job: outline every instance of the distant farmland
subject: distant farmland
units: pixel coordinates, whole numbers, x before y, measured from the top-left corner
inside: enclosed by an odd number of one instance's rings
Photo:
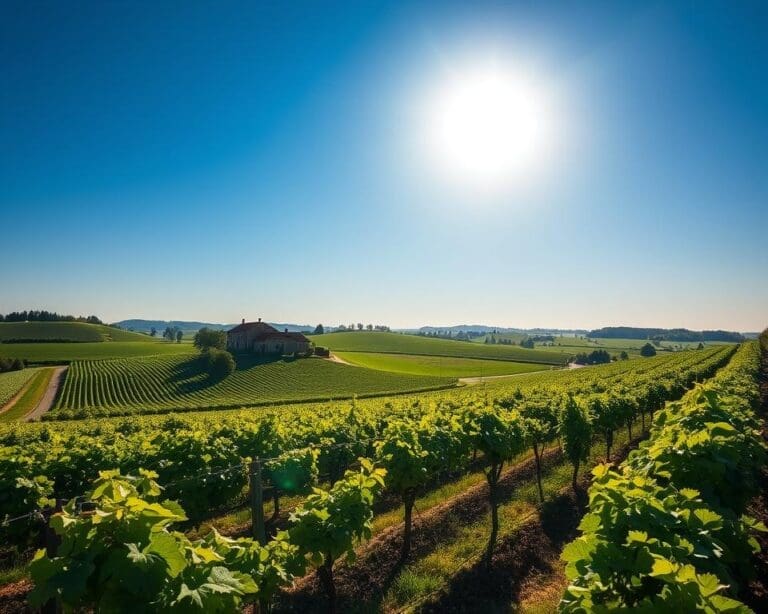
[[[503,360],[486,360],[470,358],[365,352],[334,352],[335,355],[347,362],[366,368],[392,372],[419,375],[429,375],[445,377],[481,377],[518,374],[539,371],[552,368],[552,366],[538,363],[526,363]]]
[[[235,372],[221,381],[211,380],[195,356],[160,356],[149,358],[78,362],[72,363],[52,417],[84,417],[88,415],[113,415],[175,410],[254,406],[282,401],[316,400],[390,394],[450,387],[456,384],[456,379],[396,374],[342,365],[319,359],[280,360],[265,363],[241,357]]]
[[[517,346],[484,344],[395,333],[359,331],[361,332],[339,332],[310,336],[315,345],[327,347],[334,351],[387,353],[483,359],[541,363],[555,365],[563,365],[567,358],[563,352],[537,349],[527,349]]]

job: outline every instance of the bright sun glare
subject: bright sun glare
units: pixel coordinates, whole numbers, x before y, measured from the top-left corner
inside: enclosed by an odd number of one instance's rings
[[[438,171],[453,181],[459,181],[475,189],[493,191],[517,184],[539,168],[551,144],[552,121],[550,105],[543,87],[522,73],[498,63],[466,66],[453,72],[451,77],[439,84],[428,97],[425,112],[426,133],[428,152]]]

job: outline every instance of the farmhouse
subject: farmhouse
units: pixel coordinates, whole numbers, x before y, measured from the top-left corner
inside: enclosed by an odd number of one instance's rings
[[[234,352],[248,352],[258,354],[279,354],[308,353],[310,349],[310,341],[302,333],[289,333],[286,329],[283,333],[263,322],[260,317],[257,322],[250,322],[246,323],[244,318],[240,324],[227,332],[227,350]]]

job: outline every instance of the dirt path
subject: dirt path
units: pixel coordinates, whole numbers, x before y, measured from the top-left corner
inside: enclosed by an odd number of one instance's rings
[[[358,366],[351,363],[334,354],[331,353],[325,360],[332,362],[349,366]]]
[[[44,414],[50,410],[55,400],[60,385],[68,368],[66,365],[60,367],[56,367],[50,379],[46,390],[37,406],[22,419],[28,421],[39,420]]]

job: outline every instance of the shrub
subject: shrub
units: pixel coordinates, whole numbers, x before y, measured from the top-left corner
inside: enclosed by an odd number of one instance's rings
[[[54,598],[65,611],[150,612],[238,612],[244,603],[259,600],[265,607],[278,586],[290,583],[301,566],[298,551],[281,536],[265,547],[248,538],[228,539],[213,531],[202,540],[190,541],[183,533],[171,530],[171,525],[187,520],[183,509],[175,502],[160,499],[161,490],[154,480],[158,474],[140,469],[139,477],[121,476],[118,471],[101,472],[89,496],[91,511],[80,513],[74,500],[51,519],[51,525],[62,541],[53,557],[39,549],[29,568],[36,587],[30,595],[30,603],[36,607]]]
[[[212,348],[203,353],[204,368],[212,378],[222,379],[234,372],[236,366],[234,359],[230,353],[226,351]]]

